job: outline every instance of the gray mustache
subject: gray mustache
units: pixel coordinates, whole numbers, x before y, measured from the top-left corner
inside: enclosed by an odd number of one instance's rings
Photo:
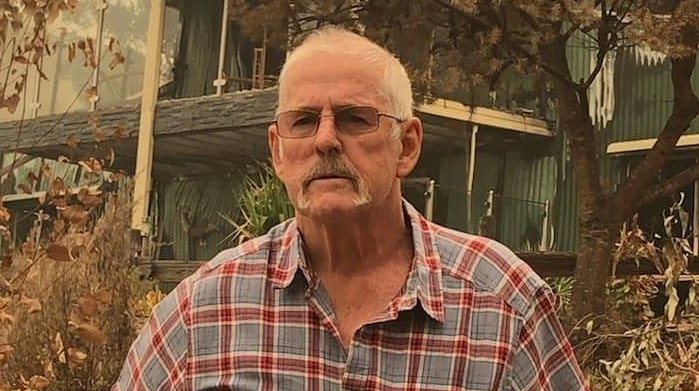
[[[310,169],[303,179],[303,184],[305,188],[312,180],[325,177],[340,177],[349,179],[356,183],[358,178],[357,175],[344,164],[340,158],[325,158]]]

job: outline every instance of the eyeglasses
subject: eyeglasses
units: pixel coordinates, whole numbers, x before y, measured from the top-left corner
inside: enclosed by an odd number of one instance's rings
[[[283,138],[304,138],[313,136],[317,133],[320,123],[322,117],[334,117],[334,123],[336,128],[340,133],[348,135],[357,135],[369,133],[376,131],[379,126],[380,117],[384,116],[393,119],[399,123],[405,122],[404,121],[392,115],[381,113],[375,108],[370,106],[349,106],[338,110],[330,115],[321,115],[317,112],[306,110],[292,110],[283,112],[278,114],[275,120],[279,136]]]

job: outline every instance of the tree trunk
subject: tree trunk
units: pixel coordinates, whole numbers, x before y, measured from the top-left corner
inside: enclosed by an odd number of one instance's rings
[[[606,282],[612,259],[612,253],[610,231],[604,220],[604,200],[599,173],[599,164],[596,154],[595,130],[588,112],[587,88],[573,83],[566,55],[566,40],[560,39],[542,50],[543,59],[558,73],[559,78],[554,79],[554,90],[558,103],[562,131],[566,132],[570,145],[576,180],[576,188],[578,196],[578,256],[576,264],[572,306],[574,315],[578,320],[589,313],[602,314],[606,308]]]

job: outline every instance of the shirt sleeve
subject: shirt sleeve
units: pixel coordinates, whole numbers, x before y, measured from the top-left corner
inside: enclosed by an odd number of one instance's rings
[[[511,371],[512,390],[521,391],[589,391],[589,386],[578,364],[571,346],[555,312],[554,296],[548,287],[544,286],[538,290],[525,315],[519,335],[519,345],[514,354]]]
[[[188,331],[190,308],[190,279],[185,279],[155,307],[149,319],[131,346],[128,353],[118,379],[110,391],[185,390],[185,376],[187,365],[188,339]]]

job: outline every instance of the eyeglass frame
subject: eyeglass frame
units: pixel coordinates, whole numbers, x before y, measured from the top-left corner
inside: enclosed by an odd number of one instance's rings
[[[285,139],[301,139],[313,137],[318,133],[322,118],[333,117],[333,122],[338,112],[355,108],[367,108],[372,109],[376,112],[377,118],[376,127],[370,131],[359,133],[346,133],[335,125],[336,128],[340,134],[351,136],[369,134],[375,132],[380,128],[380,117],[386,117],[395,120],[399,125],[407,121],[406,119],[401,119],[394,115],[388,113],[380,112],[376,107],[365,105],[352,105],[339,108],[331,114],[323,115],[318,111],[299,109],[288,110],[277,114],[273,122],[276,128],[276,132],[279,137]],[[279,126],[278,119],[281,115],[294,112],[312,114],[317,117],[317,122],[314,131],[308,135],[300,136],[283,136],[279,130]]]

